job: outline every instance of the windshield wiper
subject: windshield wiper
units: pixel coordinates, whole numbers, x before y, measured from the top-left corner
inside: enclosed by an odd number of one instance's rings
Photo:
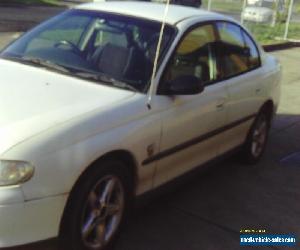
[[[11,60],[17,62],[24,63],[22,64],[32,65],[49,69],[65,73],[70,73],[71,71],[67,68],[63,66],[53,62],[47,60],[43,60],[38,58],[30,57],[13,57],[9,56],[11,57],[3,57],[4,59]]]
[[[91,80],[98,82],[101,82],[105,84],[114,86],[119,88],[126,89],[136,92],[140,91],[139,90],[133,86],[125,82],[117,80],[104,74],[99,73],[87,72],[78,72],[74,74],[79,77]]]
[[[47,69],[50,69],[66,73],[70,73],[71,71],[67,68],[63,66],[58,64],[51,61],[39,59],[40,58],[23,57],[24,58],[20,58],[20,60],[22,63],[26,63],[31,64],[37,66],[43,67]]]
[[[113,86],[129,90],[136,92],[140,91],[139,90],[133,86],[124,82],[113,79],[111,83],[113,84]]]

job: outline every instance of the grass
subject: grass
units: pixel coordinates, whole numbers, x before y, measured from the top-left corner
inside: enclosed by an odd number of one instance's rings
[[[58,0],[0,0],[0,4],[12,4],[29,5],[40,5],[57,6],[58,4]]]
[[[278,38],[283,38],[285,30],[285,23],[280,23],[275,25],[277,26],[271,28],[269,24],[259,24],[253,23],[247,22],[249,23],[245,23],[245,25],[252,33],[257,40],[263,45],[267,45],[276,43],[280,43],[283,42],[277,39]],[[300,23],[290,23],[289,29],[288,38],[300,40]]]
[[[300,2],[295,2],[293,7],[295,11],[295,13],[298,13],[299,15],[300,11]]]

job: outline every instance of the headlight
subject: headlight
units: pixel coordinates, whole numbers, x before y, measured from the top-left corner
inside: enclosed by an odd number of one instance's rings
[[[15,185],[26,182],[27,181],[33,176],[34,171],[34,167],[29,163],[20,161],[16,161],[0,160],[0,186],[4,186]]]

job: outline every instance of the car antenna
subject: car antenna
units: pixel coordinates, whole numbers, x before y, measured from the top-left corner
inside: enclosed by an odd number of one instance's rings
[[[164,16],[163,19],[159,36],[159,38],[156,50],[152,73],[150,86],[148,94],[147,102],[147,106],[149,110],[151,109],[152,95],[153,97],[154,87],[154,82],[157,71],[157,67],[162,40],[165,26],[167,15],[169,10],[170,0],[167,0],[164,12]]]

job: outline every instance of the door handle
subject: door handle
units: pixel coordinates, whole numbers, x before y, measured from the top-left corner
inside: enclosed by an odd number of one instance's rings
[[[221,98],[217,103],[216,105],[216,109],[219,110],[223,110],[224,108],[226,99],[225,98]]]
[[[217,104],[216,107],[218,109],[222,109],[224,107],[224,103],[219,103],[221,104]]]
[[[256,94],[259,94],[261,92],[261,88],[257,88],[255,91]]]

